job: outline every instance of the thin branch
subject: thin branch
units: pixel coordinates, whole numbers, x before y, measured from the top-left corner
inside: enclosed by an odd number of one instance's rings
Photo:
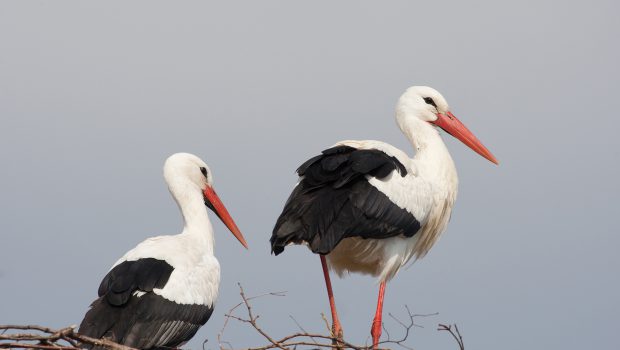
[[[455,340],[459,346],[460,350],[465,350],[463,339],[461,334],[456,324],[452,325],[448,325],[440,324],[439,323],[437,331],[448,331]],[[454,326],[454,331],[453,329]]]
[[[7,349],[16,349],[20,348],[25,349],[37,349],[70,350],[75,350],[77,349],[82,350],[82,349],[71,346],[50,345],[40,344],[17,343],[0,343],[0,348]]]
[[[253,327],[271,343],[277,347],[283,350],[288,350],[278,342],[272,338],[259,327],[256,322],[259,316],[254,317],[252,312],[252,308],[250,304],[240,283],[238,283],[240,290],[240,294],[246,307],[249,318],[249,321]]]
[[[308,333],[291,315],[290,317],[301,331],[279,338],[274,337],[268,334],[258,323],[260,315],[256,315],[250,301],[256,297],[247,297],[241,284],[239,284],[240,294],[243,301],[230,309],[226,316],[223,328],[218,335],[218,340],[220,344],[220,350],[233,350],[233,347],[228,343],[223,341],[223,333],[230,320],[235,320],[244,324],[248,324],[264,338],[268,343],[262,346],[246,348],[249,350],[269,350],[273,349],[286,350],[294,350],[300,347],[314,349],[337,349],[370,350],[373,346],[363,345],[355,345],[349,342],[337,338],[332,334],[327,320],[324,314],[321,314],[328,330],[328,335]],[[413,349],[404,343],[408,338],[413,327],[422,327],[414,322],[416,318],[433,316],[438,314],[414,314],[405,306],[409,320],[407,323],[402,321],[390,314],[391,318],[404,328],[404,334],[402,339],[393,340],[384,325],[382,325],[388,337],[388,340],[378,343],[382,346],[391,345],[395,345],[405,349]],[[247,318],[240,316],[234,314],[235,310],[242,305],[246,306]],[[260,296],[273,295],[282,296],[282,293],[268,293]],[[382,347],[377,350],[386,350],[388,347]],[[224,347],[223,344],[228,344],[228,348]]]
[[[294,321],[294,322],[297,326],[302,332],[307,334],[308,333],[295,318],[291,315],[288,316]],[[318,344],[316,340],[314,337],[310,336],[310,337],[317,346]]]
[[[331,327],[327,318],[324,313],[321,313],[321,317],[323,321],[328,332],[333,335],[332,331],[332,327]]]
[[[112,350],[136,350],[136,349],[119,344],[106,339],[97,339],[82,335],[74,331],[75,326],[68,327],[57,330],[37,325],[0,325],[1,334],[0,335],[0,348],[44,349],[69,350],[81,350],[81,344],[84,344],[103,347]],[[39,333],[9,333],[10,330],[24,330],[37,332]]]
[[[409,318],[409,323],[407,324],[398,318],[393,315],[392,313],[388,313],[389,317],[399,324],[405,331],[405,332],[401,339],[395,340],[391,339],[389,332],[386,331],[388,337],[386,341],[380,342],[378,344],[395,344],[401,347],[410,350],[414,349],[404,344],[408,340],[411,330],[415,327],[423,328],[424,327],[415,323],[415,318],[420,317],[429,317],[438,315],[438,313],[426,314],[413,314],[407,305],[405,305],[405,309]]]
[[[267,296],[275,296],[282,297],[286,295],[286,291],[282,291],[278,292],[271,292],[247,298],[246,301],[243,301],[232,307],[225,315],[225,320],[223,325],[220,331],[217,336],[219,346],[221,350],[228,350],[221,344],[225,344],[229,346],[229,350],[233,348],[231,343],[227,341],[222,340],[224,332],[231,318],[242,322],[247,321],[238,317],[232,315],[235,310],[242,305],[246,304],[247,301]],[[238,282],[240,288],[242,287]]]

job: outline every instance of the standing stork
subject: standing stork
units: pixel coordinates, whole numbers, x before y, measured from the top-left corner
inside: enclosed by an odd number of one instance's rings
[[[427,253],[447,226],[457,193],[458,181],[455,165],[438,131],[437,126],[461,141],[477,153],[496,164],[497,160],[467,128],[450,112],[447,102],[441,94],[430,87],[416,86],[408,88],[396,105],[396,122],[417,152],[412,159],[404,152],[386,143],[377,141],[342,141],[302,164],[297,170],[300,180],[287,201],[270,238],[272,253],[279,255],[288,244],[306,244],[312,252],[320,255],[333,321],[333,332],[336,337],[342,337],[342,330],[337,314],[327,265],[341,277],[349,271],[378,277],[380,284],[376,313],[371,328],[373,347],[377,347],[381,333],[383,302],[386,284],[412,257],[421,258]]]
[[[191,339],[200,327],[205,324],[211,315],[217,298],[220,276],[220,266],[213,254],[214,240],[212,226],[204,205],[213,210],[243,246],[247,248],[247,243],[231,217],[212,187],[213,179],[208,166],[197,156],[185,153],[177,153],[167,159],[164,166],[164,176],[171,194],[180,208],[185,224],[181,234],[153,237],[143,241],[117,261],[102,281],[98,290],[98,298],[92,303],[79,328],[79,333],[95,338],[105,338],[137,349],[176,348]]]

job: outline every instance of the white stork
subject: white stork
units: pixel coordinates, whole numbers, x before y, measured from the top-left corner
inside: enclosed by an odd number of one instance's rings
[[[213,179],[208,166],[197,156],[185,153],[177,153],[167,159],[164,166],[164,176],[170,191],[181,211],[185,224],[181,234],[154,237],[147,239],[128,252],[114,264],[99,286],[97,299],[92,303],[79,328],[79,333],[95,338],[105,338],[137,349],[176,348],[191,339],[200,327],[205,324],[211,315],[217,298],[220,276],[220,267],[213,251],[214,244],[213,229],[204,205],[212,209],[246,249],[248,244],[212,187]]]
[[[288,244],[305,244],[315,253],[320,254],[332,314],[334,335],[341,338],[342,330],[336,311],[327,264],[341,277],[349,271],[378,277],[380,285],[377,307],[371,330],[373,345],[376,349],[381,333],[382,308],[386,283],[413,257],[420,258],[426,254],[446,228],[457,193],[458,180],[455,165],[438,131],[437,126],[455,137],[479,154],[497,165],[497,160],[467,128],[450,112],[447,102],[441,94],[430,87],[415,86],[406,90],[397,103],[396,110],[397,124],[416,150],[413,159],[404,152],[386,143],[372,140],[356,141],[342,141],[302,164],[297,170],[300,179],[290,196],[276,224],[270,241],[273,253],[280,254]]]

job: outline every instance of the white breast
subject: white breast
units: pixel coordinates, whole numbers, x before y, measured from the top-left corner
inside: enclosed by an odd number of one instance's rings
[[[175,267],[165,287],[161,289],[154,289],[154,293],[160,295],[169,300],[182,304],[195,304],[212,306],[217,299],[220,279],[220,264],[214,256],[205,256],[203,260],[192,267],[184,266]]]

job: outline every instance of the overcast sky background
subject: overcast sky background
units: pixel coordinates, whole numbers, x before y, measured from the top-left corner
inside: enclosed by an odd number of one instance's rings
[[[240,300],[236,283],[241,281],[249,295],[286,290],[286,298],[262,298],[253,303],[265,329],[276,338],[297,331],[291,314],[309,331],[325,331],[320,313],[329,311],[318,257],[296,246],[277,258],[270,255],[268,241],[274,223],[296,180],[294,169],[305,160],[341,139],[380,139],[413,153],[395,124],[393,112],[397,97],[410,85],[430,85],[442,92],[456,114],[501,161],[498,168],[450,137],[445,137],[460,174],[459,196],[447,232],[424,260],[401,272],[386,289],[385,324],[395,337],[400,327],[387,317],[388,312],[403,316],[405,303],[416,313],[440,313],[417,321],[426,328],[413,330],[408,344],[418,349],[456,349],[450,335],[436,332],[437,323],[458,323],[468,349],[619,349],[620,306],[619,165],[618,123],[620,7],[615,1],[474,1],[446,3],[438,1],[321,1],[303,4],[286,1],[207,2],[111,1],[2,1],[0,9],[0,323],[34,323],[57,327],[78,324],[96,293],[99,282],[116,259],[146,237],[180,231],[180,215],[165,186],[161,169],[166,156],[181,151],[196,153],[212,167],[216,189],[250,243],[246,252],[213,215],[222,279],[216,312],[187,347],[198,350],[206,337],[214,350],[225,312]],[[333,282],[346,337],[357,344],[367,342],[378,289],[371,277],[355,276]],[[265,343],[252,329],[233,323],[224,337],[238,348]]]

